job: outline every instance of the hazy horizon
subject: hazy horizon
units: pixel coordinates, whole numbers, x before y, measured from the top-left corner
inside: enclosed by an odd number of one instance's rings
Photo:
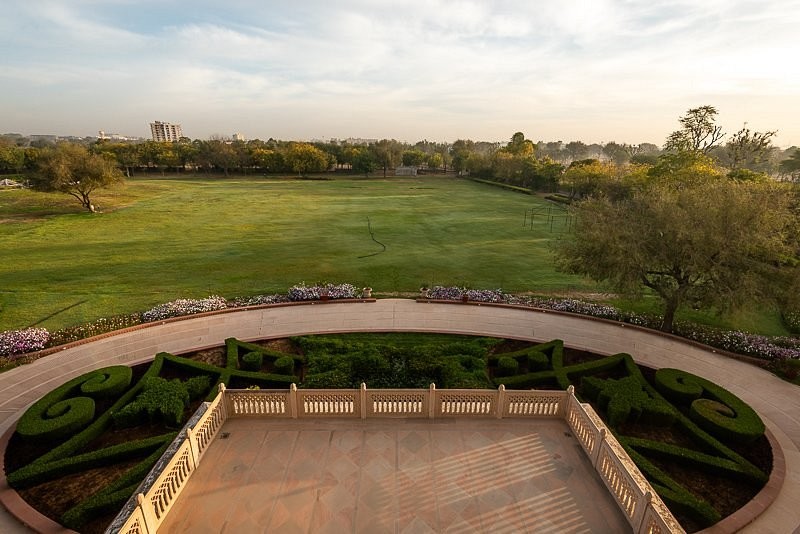
[[[186,136],[199,139],[241,132],[248,139],[394,138],[402,141],[507,140],[517,130],[534,140],[662,144],[687,109],[710,104],[719,110],[718,122],[729,135],[745,125],[756,131],[778,130],[775,146],[800,145],[800,70],[795,66],[800,48],[800,0],[658,1],[593,0],[471,2],[467,1],[366,1],[274,3],[232,0],[223,4],[206,1],[46,0],[5,5],[0,36],[0,132],[89,136],[99,131],[148,138],[151,120],[180,123]]]

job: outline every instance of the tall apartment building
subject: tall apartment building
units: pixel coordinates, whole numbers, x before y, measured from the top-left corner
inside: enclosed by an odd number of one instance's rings
[[[154,122],[150,123],[152,138],[155,141],[159,141],[163,142],[168,141],[179,141],[183,134],[181,124],[172,124],[159,121]]]

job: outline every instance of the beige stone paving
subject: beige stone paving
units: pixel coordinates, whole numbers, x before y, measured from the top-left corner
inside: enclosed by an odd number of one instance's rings
[[[159,531],[166,533],[266,532],[336,533],[355,532],[381,533],[474,532],[630,533],[630,527],[563,420],[470,419],[428,421],[416,419],[380,420],[332,420],[294,421],[259,419],[236,419],[227,421],[222,430],[230,435],[213,443]]]
[[[150,360],[158,351],[179,352],[221,345],[228,336],[250,340],[299,334],[350,331],[435,331],[539,340],[561,339],[569,346],[607,354],[627,351],[639,362],[656,367],[677,367],[710,379],[733,391],[757,410],[783,447],[787,468],[786,479],[776,502],[747,528],[745,532],[785,534],[800,531],[800,434],[800,390],[767,372],[678,340],[630,327],[550,312],[471,304],[423,303],[405,299],[383,299],[375,302],[353,303],[317,303],[299,306],[262,308],[172,321],[69,348],[25,366],[0,374],[0,433],[10,428],[26,407],[59,384],[89,370],[119,363],[132,364]],[[0,514],[0,533],[26,532],[6,514]]]

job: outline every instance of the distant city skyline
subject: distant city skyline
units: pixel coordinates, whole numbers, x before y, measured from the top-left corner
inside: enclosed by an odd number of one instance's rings
[[[719,110],[718,122],[729,135],[746,125],[754,131],[778,130],[775,146],[800,145],[800,38],[800,0],[710,0],[594,1],[562,0],[477,2],[444,0],[308,2],[281,3],[234,0],[221,4],[208,0],[164,2],[160,1],[39,0],[4,4],[0,32],[0,134],[97,136],[99,130],[146,138],[153,119],[182,124],[185,136],[198,140],[241,132],[247,139],[395,138],[401,141],[507,140],[518,130],[533,140],[663,144],[687,109],[710,104]]]

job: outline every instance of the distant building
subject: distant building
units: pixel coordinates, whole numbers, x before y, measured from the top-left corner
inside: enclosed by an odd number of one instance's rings
[[[102,140],[121,141],[141,141],[144,139],[140,137],[127,136],[116,133],[107,133],[101,129],[98,133],[98,139]]]
[[[241,133],[237,133],[239,132],[232,134],[232,140],[235,141],[246,141],[246,140],[245,136]]]
[[[415,166],[399,166],[395,168],[395,176],[417,176],[418,172],[418,168]]]
[[[165,142],[170,141],[179,141],[183,134],[181,124],[172,124],[159,121],[150,123],[152,138],[155,141]]]

